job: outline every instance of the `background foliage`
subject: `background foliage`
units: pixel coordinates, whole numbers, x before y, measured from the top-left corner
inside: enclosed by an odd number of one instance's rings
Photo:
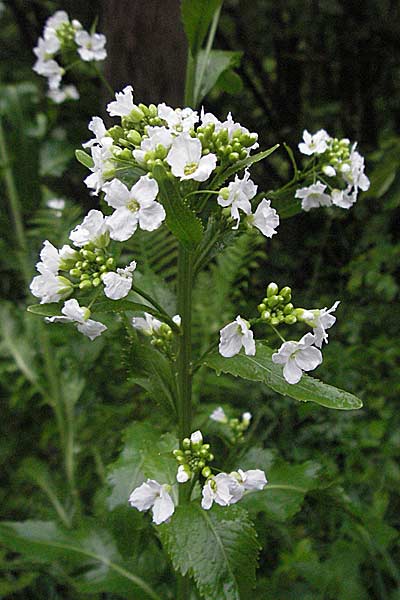
[[[197,344],[209,345],[202,332],[206,322],[217,331],[222,321],[257,304],[266,280],[291,285],[299,305],[330,306],[336,298],[343,299],[320,372],[325,381],[363,397],[364,409],[356,412],[336,412],[278,397],[256,382],[244,382],[206,370],[195,392],[201,415],[198,424],[219,444],[207,416],[220,403],[233,415],[248,409],[256,416],[240,462],[244,469],[257,461],[277,487],[264,490],[249,506],[263,549],[254,599],[399,600],[400,577],[398,544],[400,471],[399,466],[399,366],[398,270],[400,247],[397,234],[400,202],[399,149],[399,8],[396,2],[274,2],[259,0],[249,2],[226,1],[216,43],[220,49],[244,52],[240,65],[208,98],[206,106],[221,118],[230,110],[239,121],[259,133],[264,148],[285,140],[294,148],[305,126],[312,131],[322,126],[332,133],[358,139],[362,153],[367,155],[372,185],[349,213],[332,216],[321,210],[283,221],[276,240],[268,244],[247,236],[223,250],[200,279],[195,293]],[[117,29],[101,17],[110,9],[99,2],[12,1],[0,5],[2,60],[0,67],[1,231],[1,386],[4,414],[1,422],[2,518],[11,521],[33,520],[29,526],[2,529],[0,597],[13,599],[148,598],[139,581],[152,581],[162,598],[173,598],[171,572],[156,536],[149,537],[149,523],[126,505],[141,447],[129,447],[129,430],[121,434],[134,419],[140,444],[154,444],[142,420],[167,430],[171,420],[167,402],[158,413],[149,399],[155,391],[140,388],[140,351],[121,326],[115,325],[112,334],[91,344],[66,327],[47,328],[25,312],[27,287],[42,239],[49,237],[55,245],[64,243],[70,229],[96,200],[89,197],[82,181],[85,171],[74,159],[74,149],[87,139],[86,123],[93,114],[100,114],[108,97],[95,80],[78,81],[83,101],[56,107],[45,100],[42,81],[32,71],[32,49],[48,14],[61,7],[88,25],[97,15],[113,49]],[[168,285],[175,271],[176,247],[163,228],[150,241],[145,232],[132,239],[132,253],[146,265],[143,276],[172,311],[173,295]],[[260,188],[269,189],[283,181],[291,167],[283,150],[255,172]],[[132,82],[140,98],[140,72],[131,65],[115,84]],[[45,204],[52,197],[67,198],[62,218]],[[20,211],[10,206],[10,168],[14,176]],[[135,23],[126,18],[124,39],[135,35]],[[72,519],[84,514],[82,528],[70,531]],[[165,452],[175,441],[165,436],[159,443]],[[153,468],[151,464],[140,467],[147,477]],[[118,62],[117,47],[108,64]],[[18,213],[26,236],[18,231]],[[136,582],[125,575],[132,572],[140,579]],[[256,542],[248,537],[249,553]],[[157,87],[151,99],[160,100]],[[200,572],[203,589],[208,585]]]

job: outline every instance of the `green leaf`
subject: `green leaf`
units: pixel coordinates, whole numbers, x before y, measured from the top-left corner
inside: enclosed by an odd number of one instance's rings
[[[196,81],[200,81],[200,76],[203,75],[202,79],[200,82],[200,89],[197,90],[196,97],[196,104],[198,104],[216,84],[220,77],[224,72],[233,68],[239,66],[243,52],[238,52],[219,50],[212,50],[208,55],[208,59],[206,63],[206,51],[200,51],[197,62],[196,69]]]
[[[221,4],[223,0],[182,0],[181,5],[181,14],[185,32],[189,43],[189,47],[194,57],[200,50],[210,24],[215,13]]]
[[[177,507],[170,523],[160,526],[159,531],[162,542],[171,556],[174,567],[183,575],[188,574],[194,577],[200,593],[206,600],[243,600],[255,584],[255,571],[259,546],[254,528],[245,510],[239,506],[223,507],[215,506],[209,511],[203,510],[197,502]]]
[[[284,521],[293,517],[301,508],[306,494],[319,486],[321,479],[321,466],[312,460],[299,464],[291,465],[280,459],[277,460],[271,451],[259,448],[252,448],[241,460],[241,466],[244,470],[258,468],[265,471],[268,483],[264,490],[246,494],[242,501],[251,514],[262,512],[270,519],[276,521]]]
[[[260,342],[256,342],[256,356],[248,356],[244,354],[239,354],[231,358],[223,358],[217,350],[205,358],[204,364],[218,372],[224,372],[250,380],[262,382],[277,393],[288,396],[296,400],[306,402],[311,401],[328,408],[343,410],[349,410],[361,408],[362,404],[361,400],[352,394],[321,382],[318,380],[304,374],[299,383],[293,385],[286,382],[283,376],[282,366],[273,363],[271,358],[274,351]]]
[[[161,483],[174,484],[176,475],[177,463],[171,452],[178,446],[177,440],[169,434],[161,435],[160,431],[145,423],[132,423],[123,433],[123,449],[119,457],[110,467],[107,480],[111,487],[111,492],[107,500],[107,506],[111,510],[121,505],[127,505],[130,493],[144,481],[147,477],[156,479]]]
[[[160,194],[160,198],[166,211],[166,223],[169,229],[188,250],[192,250],[201,240],[203,232],[203,227],[201,221],[183,200],[173,179],[170,179],[162,165],[156,165],[153,169],[153,174],[159,184]]]
[[[12,550],[36,562],[50,563],[53,567],[58,560],[61,568],[77,573],[71,581],[80,592],[111,592],[128,594],[134,591],[147,599],[160,600],[159,596],[139,577],[133,574],[130,566],[125,566],[120,556],[115,543],[109,532],[100,528],[98,523],[93,524],[86,523],[78,530],[73,531],[65,529],[53,522],[39,521],[27,521],[23,522],[5,522],[0,525],[0,539],[2,543]]]
[[[80,149],[76,149],[78,150],[75,150],[75,156],[78,161],[84,166],[88,168],[92,168],[94,163],[92,157],[84,151]]]
[[[230,94],[235,95],[241,92],[243,88],[243,81],[239,74],[232,70],[233,69],[228,69],[221,74],[216,84],[218,88]]]

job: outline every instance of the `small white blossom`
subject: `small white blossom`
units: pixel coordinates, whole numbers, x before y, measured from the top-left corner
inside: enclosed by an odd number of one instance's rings
[[[262,490],[268,483],[264,472],[259,469],[253,469],[245,471],[238,469],[237,473],[238,473],[240,477],[239,481],[240,485],[242,485],[244,489],[249,491]]]
[[[101,211],[92,209],[84,219],[82,223],[76,226],[71,232],[69,237],[77,247],[82,247],[92,241],[97,247],[104,247],[108,245],[109,239],[109,232],[105,217]]]
[[[152,508],[153,522],[158,525],[168,520],[174,512],[175,508],[174,503],[168,491],[171,486],[159,484],[157,481],[151,479],[147,479],[147,481],[133,491],[129,498],[129,504],[140,511],[145,511]]]
[[[61,250],[58,250],[46,239],[43,244],[43,248],[40,253],[41,262],[37,263],[36,266],[37,270],[41,273],[46,272],[52,272],[55,276],[63,263],[65,267],[69,266],[68,262],[72,261],[73,262],[77,260],[79,256],[76,250],[67,245],[64,245]]]
[[[71,299],[66,301],[61,311],[64,316],[57,316],[46,318],[46,321],[51,323],[56,322],[72,322],[76,324],[78,331],[87,336],[92,341],[103,333],[108,328],[100,322],[90,319],[90,310],[85,307],[81,307],[76,299]]]
[[[204,109],[204,107],[202,107],[201,111],[201,115],[200,117],[202,126],[206,126],[212,123],[215,127],[216,132],[220,131],[222,127],[222,123],[211,113],[206,113]]]
[[[327,143],[332,139],[325,130],[321,129],[314,134],[310,134],[307,130],[304,130],[303,135],[303,142],[299,143],[298,147],[301,152],[306,155],[321,154],[325,152],[327,148]]]
[[[118,241],[125,241],[131,237],[136,230],[138,226],[143,230],[152,231],[160,227],[166,215],[165,211],[162,205],[155,201],[158,193],[158,182],[147,175],[141,177],[135,185],[129,190],[122,182],[117,179],[112,180],[110,183],[104,185],[105,194],[105,201],[116,210],[107,220],[111,238]]]
[[[153,127],[147,126],[146,131],[148,137],[143,139],[140,146],[140,149],[133,150],[132,154],[136,161],[141,165],[145,165],[145,157],[148,152],[152,152],[156,150],[159,145],[168,150],[173,142],[173,137],[170,131],[165,127],[158,127],[160,126]]]
[[[255,141],[257,139],[257,134],[250,134],[249,130],[238,123],[234,122],[231,113],[229,112],[225,121],[221,125],[221,129],[226,129],[228,132],[229,141],[237,135],[251,135],[255,137]],[[248,148],[245,149],[249,152],[251,150],[258,149],[259,145],[257,141],[254,142],[254,144]]]
[[[277,233],[276,229],[279,225],[280,220],[277,212],[271,205],[271,201],[264,198],[259,204],[254,214],[253,215],[249,215],[247,219],[249,224],[259,229],[264,236],[270,238]]]
[[[46,39],[39,37],[37,45],[33,50],[34,53],[38,60],[37,63],[37,67],[42,64],[52,59],[54,55],[60,48],[60,44],[58,39],[55,35],[54,37]],[[34,68],[35,72],[36,70],[35,66]]]
[[[345,190],[333,189],[331,195],[332,203],[335,205],[345,209],[349,209],[356,202],[357,198],[357,191],[355,190],[351,193],[349,193],[349,188]]]
[[[103,121],[100,117],[94,116],[91,120],[88,126],[89,130],[94,133],[95,136],[96,137],[81,145],[85,148],[89,147],[90,148],[96,144],[108,148],[114,143],[111,137],[107,135],[107,130]]]
[[[319,181],[307,187],[301,188],[296,191],[295,197],[302,199],[301,206],[304,211],[308,211],[313,208],[317,208],[321,206],[331,206],[332,201],[330,195],[325,193],[326,188],[327,186],[323,184]]]
[[[203,509],[208,510],[212,507],[213,501],[222,506],[226,506],[230,504],[233,497],[230,489],[232,485],[232,479],[227,473],[219,473],[217,476],[209,478],[203,487],[201,505]]]
[[[133,89],[131,85],[127,85],[122,91],[115,94],[116,100],[111,102],[107,106],[107,110],[110,116],[121,116],[119,117],[129,116],[130,114],[136,107],[133,102]]]
[[[301,316],[301,320],[307,323],[311,327],[313,327],[313,332],[315,339],[314,343],[318,348],[322,348],[323,342],[328,343],[328,335],[326,330],[332,327],[336,321],[336,317],[331,313],[335,312],[341,301],[336,301],[329,310],[327,307],[320,309],[306,310]]]
[[[108,272],[101,276],[104,286],[105,284],[104,292],[107,297],[113,300],[117,300],[127,296],[132,286],[133,273],[136,267],[136,262],[132,261],[125,269],[118,268],[116,272]]]
[[[218,407],[211,413],[210,418],[211,420],[222,423],[227,423],[228,419],[222,407]]]
[[[155,318],[151,315],[145,311],[145,318],[141,317],[136,317],[132,318],[132,325],[134,328],[139,330],[146,335],[152,335],[158,332],[162,324],[162,322]]]
[[[370,182],[369,178],[365,175],[364,170],[364,159],[359,153],[356,149],[356,144],[354,144],[351,151],[350,156],[350,169],[348,173],[343,173],[344,178],[349,184],[353,185],[356,191],[357,191],[359,187],[362,191],[367,191],[370,186]]]
[[[78,100],[80,96],[78,91],[76,87],[72,85],[66,85],[61,87],[57,89],[50,89],[46,95],[56,104],[60,104],[67,100]]]
[[[71,282],[67,279],[61,276],[56,275],[54,272],[44,269],[43,268],[38,276],[34,277],[30,285],[31,293],[36,297],[41,299],[41,304],[48,303],[57,302],[67,297],[73,292],[73,288]]]
[[[219,351],[222,356],[229,358],[239,353],[243,345],[246,355],[252,356],[256,353],[255,342],[253,338],[253,333],[247,321],[238,316],[234,322],[230,323],[220,330],[220,336]]]
[[[164,103],[158,105],[158,116],[167,122],[168,128],[174,130],[176,133],[187,132],[192,129],[199,120],[198,113],[190,108],[180,108],[174,109],[168,106]]]
[[[185,483],[189,480],[191,476],[189,472],[188,471],[188,467],[185,466],[187,465],[179,465],[177,474],[176,478],[179,483]]]
[[[106,36],[102,34],[95,33],[91,35],[87,32],[83,30],[78,30],[75,34],[75,40],[78,46],[78,52],[83,61],[101,61],[105,59],[107,55],[105,48]]]
[[[184,133],[175,138],[166,159],[171,168],[172,174],[182,180],[206,181],[216,167],[217,159],[215,155],[211,153],[202,157],[202,146],[199,138],[192,138],[188,133]]]
[[[236,175],[234,181],[229,184],[226,188],[221,189],[217,199],[218,204],[223,207],[231,206],[231,218],[236,219],[236,223],[232,229],[236,229],[239,227],[240,217],[239,209],[243,211],[246,215],[251,215],[251,206],[250,199],[256,195],[257,191],[257,187],[250,178],[250,174],[248,170],[246,170],[243,178],[241,179]]]
[[[46,20],[44,34],[46,37],[56,34],[61,25],[69,23],[69,18],[67,13],[62,10],[57,11]]]
[[[85,178],[84,182],[87,187],[94,190],[93,195],[97,195],[104,185],[106,178],[107,169],[111,166],[110,161],[112,155],[108,146],[94,145],[91,149],[91,153],[94,165],[89,169],[93,172]]]
[[[322,361],[322,355],[320,350],[313,346],[316,337],[310,333],[306,333],[299,342],[293,341],[284,342],[277,353],[272,354],[272,361],[276,364],[280,364],[284,365],[283,370],[284,377],[289,384],[295,384],[299,382],[303,374],[303,371],[310,371],[316,368]]]

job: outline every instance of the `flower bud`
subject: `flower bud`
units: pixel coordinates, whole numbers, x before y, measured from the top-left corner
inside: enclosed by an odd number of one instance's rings
[[[291,314],[286,316],[285,315],[284,321],[286,324],[291,325],[297,322],[297,319],[295,315]]]
[[[136,146],[140,146],[142,139],[142,137],[138,131],[134,130],[130,130],[126,136],[128,140]]]
[[[143,120],[145,116],[144,112],[137,106],[136,105],[132,111],[131,111],[128,118],[134,122],[139,122]]]
[[[211,475],[211,471],[210,467],[207,466],[203,468],[201,472],[204,478],[205,476],[206,480]]]
[[[271,314],[269,311],[266,310],[262,313],[261,318],[264,320],[268,320],[270,318]]]
[[[294,308],[293,304],[291,303],[287,303],[283,310],[284,315],[288,315],[291,314]]]
[[[69,273],[72,277],[79,278],[80,278],[82,274],[80,270],[76,268],[72,268],[74,269],[70,269]]]
[[[79,289],[83,290],[87,290],[92,288],[92,283],[90,280],[86,279],[79,283]]]
[[[277,294],[279,289],[276,283],[272,282],[268,285],[266,292],[268,298]]]
[[[93,287],[97,287],[101,284],[101,280],[100,277],[96,277],[92,279],[92,283]]]
[[[189,450],[191,446],[190,439],[188,438],[184,438],[182,442],[182,446],[185,450]]]
[[[262,303],[257,306],[257,310],[261,313],[265,311],[266,309],[266,305],[263,303]]]

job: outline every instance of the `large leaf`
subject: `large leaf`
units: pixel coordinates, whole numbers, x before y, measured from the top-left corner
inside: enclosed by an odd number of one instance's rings
[[[196,66],[196,79],[199,83],[199,88],[196,93],[196,104],[199,104],[201,101],[215,85],[220,77],[224,72],[233,68],[239,66],[242,53],[238,52],[219,50],[213,50],[207,55],[206,51],[201,51],[199,54]]]
[[[274,351],[262,343],[256,342],[256,356],[248,356],[241,353],[231,358],[223,358],[217,350],[205,357],[204,364],[218,372],[224,372],[250,380],[263,382],[270,388],[280,394],[288,396],[296,400],[306,402],[311,401],[328,408],[344,410],[358,409],[362,407],[362,401],[352,394],[329,385],[325,384],[318,380],[304,374],[299,383],[295,384],[290,384],[284,379],[281,365],[274,364],[271,357]]]
[[[181,11],[182,19],[185,31],[189,44],[192,55],[195,56],[200,50],[210,24],[215,13],[221,4],[223,0],[182,0],[181,5]]]
[[[275,521],[283,521],[293,517],[301,508],[306,494],[319,486],[321,467],[317,462],[309,461],[299,464],[291,465],[280,459],[277,460],[271,451],[259,448],[253,448],[240,460],[241,468],[246,469],[258,468],[265,471],[268,483],[264,490],[246,494],[242,501],[250,513],[263,512],[269,518]]]
[[[178,506],[170,522],[159,528],[161,539],[172,559],[174,567],[184,575],[188,573],[193,576],[201,594],[207,600],[245,600],[255,582],[255,571],[259,546],[254,528],[245,510],[239,506],[223,507],[214,506],[210,511],[204,511],[197,502]]]
[[[120,505],[127,505],[130,493],[144,481],[147,477],[156,479],[161,483],[174,484],[177,470],[176,461],[172,454],[172,450],[177,447],[177,440],[168,434],[162,436],[159,431],[144,423],[133,423],[124,432],[123,449],[119,457],[110,467],[107,480],[111,488],[111,492],[107,500],[107,507],[111,510]]]
[[[71,580],[76,588],[81,592],[109,592],[130,594],[135,590],[142,598],[161,599],[142,579],[131,572],[123,562],[119,554],[115,543],[108,531],[101,529],[98,524],[92,525],[87,523],[78,530],[73,531],[65,529],[53,522],[37,521],[27,521],[23,522],[5,522],[0,525],[0,540],[7,547],[36,562],[50,563],[52,565],[59,561],[59,569],[77,573]]]
[[[160,198],[165,209],[166,213],[166,223],[169,229],[187,249],[191,250],[200,242],[203,232],[203,227],[201,221],[184,201],[181,196],[174,180],[170,178],[162,165],[156,165],[153,169],[153,174],[159,184]]]

